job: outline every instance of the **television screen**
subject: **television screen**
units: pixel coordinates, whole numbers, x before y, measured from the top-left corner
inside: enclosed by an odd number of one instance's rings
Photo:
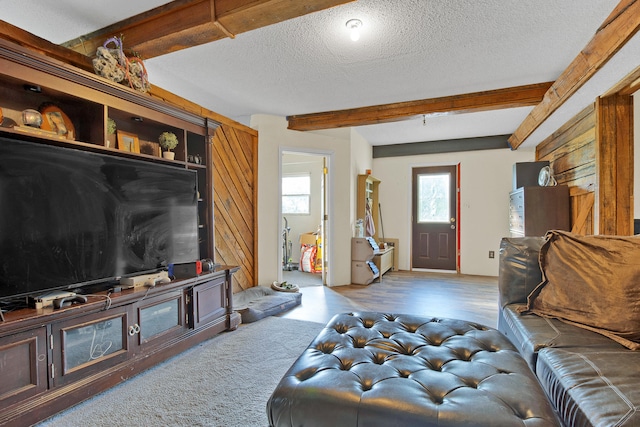
[[[35,295],[54,289],[69,289],[160,269],[171,263],[191,262],[199,259],[198,235],[197,182],[196,172],[176,167],[115,156],[0,137],[0,299],[14,296]]]

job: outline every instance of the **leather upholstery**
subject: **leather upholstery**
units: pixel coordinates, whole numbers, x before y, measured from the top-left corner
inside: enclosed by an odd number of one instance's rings
[[[499,306],[503,307],[508,304],[517,303],[527,304],[527,297],[542,280],[542,273],[539,264],[539,257],[540,249],[545,241],[543,237],[524,237],[522,238],[503,238],[501,242],[499,256]]]
[[[274,427],[293,426],[367,426],[447,426],[518,425],[545,426],[559,425],[559,421],[535,377],[511,343],[495,329],[460,320],[377,313],[350,313],[335,316],[286,373],[267,403],[267,409],[270,425]]]
[[[630,350],[603,335],[552,319],[546,319],[533,314],[520,314],[517,308],[522,308],[527,296],[528,286],[541,272],[532,271],[537,262],[540,246],[538,238],[505,238],[501,244],[500,273],[499,285],[501,298],[498,329],[506,335],[520,351],[535,372],[541,384],[565,426],[639,426],[640,420],[640,352]]]
[[[545,348],[539,352],[537,370],[540,380],[554,402],[560,402],[558,411],[567,426],[640,426],[640,403],[640,352],[633,352],[610,340],[613,345],[610,349],[589,346],[561,348]]]
[[[600,334],[582,329],[554,319],[540,317],[534,314],[521,314],[517,311],[523,305],[517,304],[511,304],[504,307],[499,315],[498,329],[504,333],[518,349],[531,368],[535,373],[538,352],[543,348],[556,347],[589,346],[603,350],[622,350],[623,346]]]

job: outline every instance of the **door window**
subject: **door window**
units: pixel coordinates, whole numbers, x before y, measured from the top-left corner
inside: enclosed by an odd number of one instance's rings
[[[450,184],[451,174],[445,174],[429,175],[423,174],[418,176],[418,198],[417,209],[418,207],[417,218],[419,223],[436,223],[449,222],[452,216],[450,212]]]

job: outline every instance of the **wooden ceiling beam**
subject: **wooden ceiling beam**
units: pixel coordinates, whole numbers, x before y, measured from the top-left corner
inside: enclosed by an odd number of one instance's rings
[[[287,0],[177,0],[67,42],[62,45],[88,56],[94,56],[97,48],[113,36],[123,37],[124,47],[129,51],[135,52],[145,60],[190,47],[200,45],[236,35],[318,11],[351,2],[356,0],[307,0],[303,2]]]
[[[552,84],[551,82],[537,84],[436,98],[380,105],[336,111],[287,116],[289,129],[304,131],[385,123],[406,120],[419,116],[466,113],[537,105]]]
[[[541,103],[535,107],[520,125],[509,139],[511,149],[516,149],[548,118],[609,61],[640,28],[640,0],[621,0],[587,45],[559,77],[545,95]]]

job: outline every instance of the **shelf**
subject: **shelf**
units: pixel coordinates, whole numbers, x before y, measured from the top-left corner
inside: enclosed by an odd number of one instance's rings
[[[7,423],[30,425],[62,409],[115,384],[226,329],[235,329],[239,323],[239,316],[231,310],[232,290],[231,276],[238,267],[219,267],[214,273],[147,289],[133,289],[111,294],[110,309],[105,311],[105,297],[88,296],[89,302],[60,310],[20,308],[4,314],[4,320],[0,322],[0,349],[7,352],[0,358],[16,364],[17,369],[6,371],[15,373],[19,378],[10,378],[4,391],[16,389],[16,393],[4,393],[0,398],[0,425]],[[0,127],[0,137],[58,146],[76,150],[101,153],[195,171],[198,188],[198,244],[200,259],[209,258],[215,260],[213,168],[213,135],[220,123],[149,95],[144,94],[5,40],[0,40],[0,107],[5,118],[13,120],[17,125],[22,125],[22,111],[54,104],[68,117],[74,129],[73,140],[50,133],[20,128]],[[117,355],[106,357],[101,366],[92,362],[64,373],[62,343],[59,339],[63,327],[76,328],[78,337],[85,331],[77,325],[102,324],[101,316],[123,315],[126,320],[121,326],[130,327],[137,320],[140,312],[157,298],[172,297],[172,320],[176,312],[180,322],[195,322],[196,326],[158,326],[158,334],[138,340],[138,336],[127,333],[120,334],[127,344]],[[108,118],[115,120],[117,130],[133,134],[142,145],[139,152],[123,151],[107,132]],[[163,159],[157,142],[160,134],[166,131],[175,133],[180,144],[175,148],[176,160]],[[189,306],[186,300],[194,300],[193,290],[202,286],[197,307]],[[25,362],[24,355],[30,358],[30,363]],[[58,369],[54,378],[53,365]]]

